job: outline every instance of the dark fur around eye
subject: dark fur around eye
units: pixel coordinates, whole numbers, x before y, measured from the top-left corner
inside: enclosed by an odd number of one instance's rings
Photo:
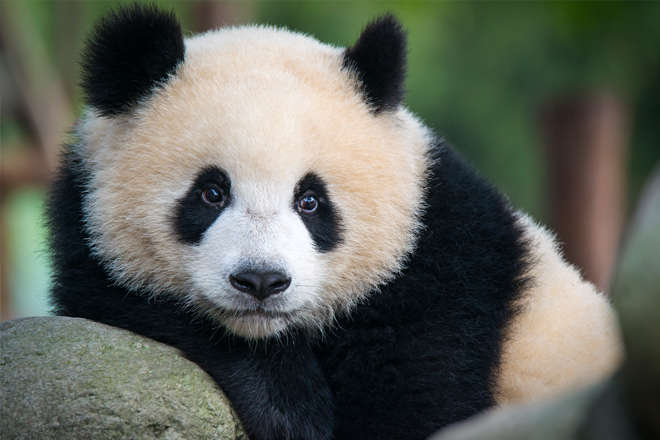
[[[205,232],[214,222],[221,213],[231,203],[230,192],[231,182],[226,173],[217,167],[207,167],[198,174],[188,191],[176,204],[174,218],[174,226],[176,234],[181,241],[191,244],[199,244]],[[219,194],[213,194],[213,200],[208,200],[209,195],[208,191],[212,188]],[[216,196],[223,199],[215,199]]]
[[[308,173],[299,181],[294,192],[293,207],[294,211],[298,213],[309,232],[318,250],[322,252],[327,252],[333,249],[342,242],[342,225],[340,215],[336,207],[330,199],[325,182],[317,175],[313,173]],[[301,212],[299,205],[300,200],[309,195],[313,195],[316,199],[318,204],[313,213],[309,213]]]

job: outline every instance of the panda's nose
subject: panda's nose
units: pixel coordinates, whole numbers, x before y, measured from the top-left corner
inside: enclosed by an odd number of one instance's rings
[[[233,287],[240,291],[248,294],[260,300],[263,300],[272,295],[282,293],[289,287],[291,280],[286,274],[276,271],[263,271],[246,270],[230,275],[229,280]]]

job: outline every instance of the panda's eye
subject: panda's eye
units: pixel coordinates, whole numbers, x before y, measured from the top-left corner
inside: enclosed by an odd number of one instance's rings
[[[299,212],[305,214],[313,214],[318,208],[319,202],[316,196],[310,193],[306,193],[298,200],[297,207]]]
[[[223,207],[226,201],[226,196],[224,191],[216,184],[209,184],[202,189],[201,197],[204,202],[209,205],[216,207]]]

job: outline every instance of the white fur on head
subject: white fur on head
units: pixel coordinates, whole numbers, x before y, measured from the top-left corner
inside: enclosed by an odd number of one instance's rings
[[[183,296],[192,306],[213,314],[235,332],[254,338],[276,333],[293,324],[325,323],[338,311],[348,309],[399,270],[413,246],[422,205],[430,132],[404,108],[374,115],[358,94],[355,79],[342,68],[342,51],[302,35],[267,27],[239,27],[210,32],[187,40],[185,61],[168,83],[129,116],[106,118],[87,113],[80,130],[82,154],[92,176],[83,204],[94,251],[105,261],[116,281],[128,287],[145,289],[155,295],[165,291]],[[185,194],[199,171],[210,165],[224,169],[232,182],[232,203],[209,228],[199,245],[187,245],[177,239],[171,220],[177,200]],[[279,265],[293,276],[292,286],[272,304],[273,310],[296,312],[284,318],[251,320],[230,315],[246,303],[227,287],[226,272],[250,258]],[[318,252],[291,205],[295,183],[309,171],[318,174],[328,186],[329,196],[340,214],[343,228],[342,244],[328,253]]]

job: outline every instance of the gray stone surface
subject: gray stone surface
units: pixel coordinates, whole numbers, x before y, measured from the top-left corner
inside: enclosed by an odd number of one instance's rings
[[[611,378],[605,382],[587,387],[550,400],[528,404],[493,409],[463,422],[452,425],[433,436],[431,440],[642,440],[635,432],[620,398],[620,386],[618,378]]]
[[[655,175],[646,187],[626,241],[613,287],[613,295],[615,306],[619,312],[627,359],[622,372],[622,382],[630,411],[637,419],[645,438],[660,438],[660,163],[656,169]]]
[[[434,440],[474,440],[478,439],[499,440],[535,440],[558,439],[575,439],[581,422],[587,412],[590,402],[599,390],[590,388],[560,399],[545,402],[494,409],[461,423],[450,426],[431,439]]]
[[[0,439],[227,439],[246,438],[225,396],[217,389],[211,378],[194,364],[180,356],[175,349],[119,329],[81,319],[57,317],[40,317],[5,322],[0,324]]]

